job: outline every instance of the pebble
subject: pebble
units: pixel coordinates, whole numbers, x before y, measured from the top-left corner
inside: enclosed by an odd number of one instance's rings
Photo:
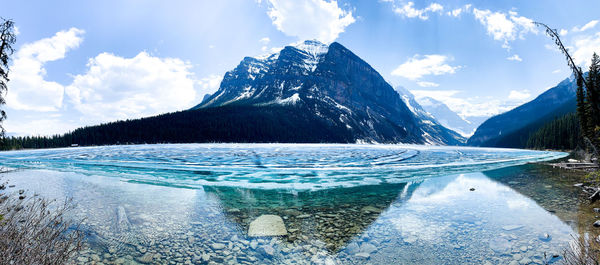
[[[360,247],[359,252],[370,254],[378,249],[373,245],[369,243],[362,243]]]
[[[143,256],[138,258],[137,260],[142,263],[151,263],[153,259],[154,255],[150,253],[145,253]]]
[[[359,245],[355,242],[353,242],[351,243],[346,246],[346,250],[351,254],[355,254],[359,252]]]
[[[111,255],[112,254],[116,253],[117,250],[116,249],[114,246],[110,246],[108,249],[108,251]]]
[[[523,225],[506,225],[501,228],[506,231],[510,231],[519,229],[523,227]]]
[[[520,250],[524,252],[525,250],[526,252],[528,248],[526,246],[522,246],[521,245]]]
[[[547,233],[545,233],[541,235],[538,238],[540,241],[547,242],[551,240],[553,238]]]
[[[532,263],[533,261],[530,259],[528,258],[524,258],[520,260],[519,263],[519,264],[523,265]]]
[[[225,248],[226,246],[225,244],[219,243],[213,243],[212,245],[211,243],[211,248],[215,250],[220,250]]]
[[[267,254],[269,256],[273,256],[275,251],[273,247],[269,245],[266,245],[262,247],[263,250],[265,254]]]
[[[362,208],[361,211],[365,213],[376,213],[380,212],[380,209],[377,208],[372,206],[366,206]]]
[[[360,253],[356,253],[355,256],[358,257],[368,259],[370,256],[371,255],[367,253],[359,252]]]

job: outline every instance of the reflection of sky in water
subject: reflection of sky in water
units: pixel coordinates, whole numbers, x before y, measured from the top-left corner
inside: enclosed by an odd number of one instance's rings
[[[345,222],[367,222],[358,233],[336,251],[318,251],[341,264],[367,262],[360,250],[365,243],[377,247],[368,256],[368,261],[375,264],[407,263],[430,264],[440,263],[449,264],[480,264],[488,260],[495,264],[525,259],[540,261],[544,252],[549,254],[559,253],[574,232],[556,217],[543,209],[535,202],[500,183],[491,180],[481,173],[470,173],[428,179],[397,187],[395,200],[386,201],[387,208],[372,220],[341,220]],[[86,218],[86,227],[92,231],[100,251],[108,251],[113,244],[117,250],[116,255],[142,255],[135,246],[140,245],[149,251],[153,248],[185,248],[184,255],[212,253],[214,259],[220,255],[250,255],[258,261],[264,258],[260,251],[249,248],[235,254],[235,245],[229,253],[210,250],[211,244],[217,242],[227,244],[232,237],[250,242],[254,239],[245,236],[246,222],[234,215],[228,203],[230,193],[212,188],[190,189],[131,183],[96,175],[83,176],[75,173],[46,170],[24,170],[5,175],[17,189],[23,188],[53,198],[73,197],[78,206],[76,216]],[[373,205],[383,202],[373,191],[388,189],[389,184],[356,190],[341,201],[330,201],[338,194],[344,194],[347,189],[336,189],[326,192],[300,192],[235,189],[242,202],[238,207],[244,207],[243,201],[248,200],[247,205],[252,205],[257,198],[264,198],[263,193],[271,192],[277,195],[268,197],[273,207],[263,201],[254,211],[261,213],[275,212],[290,205],[280,201],[294,201],[302,212],[315,216],[324,211],[331,215],[341,214],[345,209],[341,204],[353,204],[353,200],[364,206],[364,198],[371,196]],[[287,240],[277,240],[273,244],[277,258],[262,260],[276,263],[291,259],[310,259],[314,254],[300,244],[298,252],[282,252],[289,247]],[[122,233],[115,233],[117,207],[124,207],[132,229]],[[301,219],[303,230],[298,232],[300,236],[312,237],[310,230],[319,227],[316,219]],[[330,204],[328,210],[309,199],[311,194]],[[288,218],[282,213],[288,228],[300,219]],[[546,232],[553,238],[548,242],[538,238]],[[304,242],[319,249],[325,248],[322,244]]]

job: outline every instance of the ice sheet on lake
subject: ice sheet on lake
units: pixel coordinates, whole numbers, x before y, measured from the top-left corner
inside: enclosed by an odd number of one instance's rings
[[[394,183],[452,174],[483,171],[532,162],[549,160],[565,157],[567,153],[510,149],[405,145],[314,144],[168,144],[164,145],[129,145],[16,151],[0,153],[0,167],[29,168],[76,172],[81,174],[117,177],[127,181],[148,184],[194,188],[205,186],[230,186],[265,189],[315,190],[337,187],[349,187],[387,183]]]

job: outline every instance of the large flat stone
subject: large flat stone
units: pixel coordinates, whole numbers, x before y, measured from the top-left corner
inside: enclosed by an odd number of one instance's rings
[[[284,223],[281,217],[276,215],[261,215],[253,221],[250,224],[248,232],[248,235],[252,237],[271,236],[283,236],[287,235],[287,231]]]

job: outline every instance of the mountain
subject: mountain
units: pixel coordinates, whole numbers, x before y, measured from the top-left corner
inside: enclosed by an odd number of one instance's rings
[[[442,126],[433,117],[420,115],[417,109],[409,107],[410,102],[406,101],[383,78],[380,74],[367,63],[342,45],[336,42],[326,45],[316,41],[307,41],[294,46],[287,46],[277,53],[257,58],[245,57],[236,68],[226,73],[218,90],[192,109],[201,109],[228,106],[286,106],[294,108],[298,111],[315,116],[329,127],[347,131],[353,137],[352,142],[369,142],[433,144],[461,144],[465,139],[458,134]]]
[[[418,101],[425,111],[429,113],[442,125],[459,133],[464,136],[468,136],[472,135],[477,127],[482,121],[480,122],[468,120],[463,118],[453,111],[444,103],[430,97],[425,97],[418,99]]]
[[[477,128],[476,132],[471,136],[467,142],[468,145],[479,146],[507,147],[525,147],[530,134],[536,131],[546,123],[571,112],[575,111],[576,86],[574,78],[567,78],[554,87],[543,93],[533,100],[515,108],[509,111],[493,117],[487,120]]]
[[[467,140],[457,132],[447,128],[443,125],[433,116],[428,112],[418,103],[413,94],[402,86],[397,86],[396,90],[404,102],[416,117],[419,125],[429,138],[428,141],[432,143],[438,143],[443,142],[447,139],[452,139],[456,142],[453,144],[464,144]]]
[[[201,103],[189,110],[138,119],[114,122],[77,129],[67,134],[50,137],[10,138],[2,148],[7,149],[61,147],[76,144],[82,146],[133,143],[137,144],[150,143],[248,142],[345,143],[368,142],[392,143],[439,144],[459,145],[464,143],[465,139],[455,132],[444,127],[430,115],[424,111],[411,94],[402,89],[400,94],[390,86],[376,70],[338,42],[327,45],[314,41],[307,41],[300,44],[283,48],[280,52],[259,58],[245,57],[238,66],[225,74],[219,88],[214,94],[205,96]]]

